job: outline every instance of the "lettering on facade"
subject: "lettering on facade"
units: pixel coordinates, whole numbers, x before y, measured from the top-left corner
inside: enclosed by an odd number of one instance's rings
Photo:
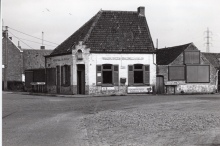
[[[146,86],[142,87],[128,87],[127,91],[129,92],[127,93],[147,93],[152,92],[152,86]]]
[[[103,60],[142,60],[145,58],[141,57],[102,57]]]
[[[53,59],[53,62],[66,61],[70,59],[71,58],[60,58],[56,59]]]

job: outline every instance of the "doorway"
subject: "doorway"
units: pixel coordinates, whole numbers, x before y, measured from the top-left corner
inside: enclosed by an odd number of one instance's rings
[[[85,94],[85,65],[83,64],[78,64],[77,67],[77,94]]]
[[[160,75],[159,74],[156,78],[156,88],[157,94],[164,94],[164,77]]]

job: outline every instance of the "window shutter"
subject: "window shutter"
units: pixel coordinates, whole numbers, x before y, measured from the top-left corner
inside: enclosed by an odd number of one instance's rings
[[[113,72],[113,81],[114,85],[119,85],[119,66],[118,65],[114,65],[113,68],[114,69]]]
[[[47,75],[47,85],[56,85],[56,68],[48,68],[46,69]]]
[[[96,68],[96,83],[97,85],[101,85],[102,83],[102,66],[101,65],[97,65]]]
[[[62,85],[66,84],[63,82],[65,81],[64,76],[65,76],[64,73],[65,75],[64,70],[64,66],[61,66],[61,85]]]
[[[67,66],[66,75],[66,82],[67,86],[70,86],[70,81],[71,71],[70,70],[71,66],[69,65]]]
[[[133,65],[128,65],[128,85],[133,85],[134,83],[134,76]]]
[[[150,84],[150,67],[151,66],[147,65],[142,66],[144,67],[143,72],[144,70],[144,84]]]

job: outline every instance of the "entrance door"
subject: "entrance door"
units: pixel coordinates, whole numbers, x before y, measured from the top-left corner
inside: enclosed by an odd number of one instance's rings
[[[156,86],[157,94],[163,94],[164,92],[164,77],[162,76],[157,76],[156,79]]]
[[[81,64],[77,65],[77,94],[85,94],[85,65],[84,64]]]
[[[60,83],[61,85],[60,80],[60,66],[58,66],[56,67],[57,75],[57,92],[59,95],[60,91]]]

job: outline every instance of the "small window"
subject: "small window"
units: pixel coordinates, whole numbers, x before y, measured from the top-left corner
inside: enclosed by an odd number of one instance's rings
[[[150,81],[150,66],[148,65],[139,64],[135,64],[133,65],[129,65],[128,68],[128,84],[131,85],[149,85]]]
[[[96,75],[97,85],[118,85],[119,81],[118,71],[119,71],[118,65],[106,64],[102,65],[97,65],[97,73]]]
[[[78,50],[77,53],[77,58],[78,60],[82,60],[83,58],[82,54],[82,50]]]
[[[200,51],[185,51],[184,54],[184,60],[185,64],[200,64]]]

